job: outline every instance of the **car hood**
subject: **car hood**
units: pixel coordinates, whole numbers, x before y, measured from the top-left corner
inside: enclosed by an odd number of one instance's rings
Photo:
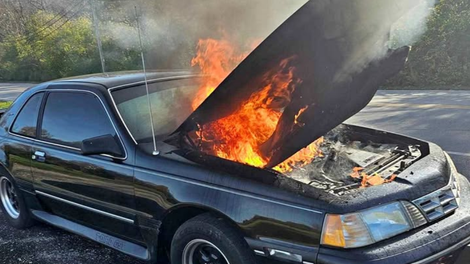
[[[352,25],[361,15],[361,9],[365,5],[375,3],[375,0],[360,0],[340,1],[318,0],[308,2],[287,20],[256,48],[217,88],[191,115],[179,128],[177,132],[197,130],[201,125],[230,115],[245,101],[262,88],[261,82],[268,69],[278,66],[281,61],[290,58],[296,69],[296,77],[301,80],[293,92],[288,104],[284,108],[276,129],[270,139],[260,146],[263,154],[270,159],[266,167],[274,167],[358,112],[370,102],[380,85],[400,71],[403,67],[409,52],[409,46],[393,50],[386,48],[389,38],[390,29],[374,32],[373,41],[367,41],[358,23]],[[392,1],[380,1],[385,12]],[[298,117],[303,126],[294,126],[294,122],[299,122]],[[363,21],[360,23],[373,23],[370,21]],[[374,49],[378,49],[376,55]]]

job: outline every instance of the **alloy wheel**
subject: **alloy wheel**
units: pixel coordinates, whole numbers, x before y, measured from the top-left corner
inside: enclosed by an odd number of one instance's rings
[[[16,193],[15,189],[13,185],[8,178],[4,177],[0,177],[0,196],[2,204],[6,211],[6,212],[11,218],[16,219],[19,217],[20,213],[19,205],[18,201],[18,197]]]
[[[220,249],[219,249],[213,244],[205,240],[201,239],[196,239],[189,242],[184,249],[183,254],[183,264],[230,264],[225,256]]]

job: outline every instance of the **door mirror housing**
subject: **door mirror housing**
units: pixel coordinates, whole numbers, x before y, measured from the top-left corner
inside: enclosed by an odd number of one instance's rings
[[[92,138],[86,139],[82,141],[81,151],[82,155],[110,155],[114,157],[123,157],[123,150],[117,139],[113,135],[107,134],[109,135],[105,135]]]

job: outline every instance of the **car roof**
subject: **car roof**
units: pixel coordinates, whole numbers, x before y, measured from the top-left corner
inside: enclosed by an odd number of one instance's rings
[[[116,72],[85,75],[81,76],[71,77],[57,80],[50,82],[50,84],[57,83],[62,83],[66,82],[75,83],[89,83],[98,84],[103,86],[108,89],[120,86],[122,86],[144,82],[146,77],[149,82],[153,82],[164,79],[170,78],[181,78],[194,77],[199,76],[199,74],[186,70],[166,70],[164,71],[150,71],[145,74],[143,72],[139,71]]]

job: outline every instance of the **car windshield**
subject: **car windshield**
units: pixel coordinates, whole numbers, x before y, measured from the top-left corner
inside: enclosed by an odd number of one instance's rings
[[[149,95],[155,132],[157,139],[162,139],[176,130],[193,111],[191,103],[197,93],[196,92],[199,87],[199,79],[193,78],[191,79],[184,79],[153,83],[149,83]],[[116,90],[112,92],[112,95],[118,110],[124,122],[135,140],[139,143],[147,142],[152,140],[152,134],[149,108],[146,93],[145,85],[140,85]]]

